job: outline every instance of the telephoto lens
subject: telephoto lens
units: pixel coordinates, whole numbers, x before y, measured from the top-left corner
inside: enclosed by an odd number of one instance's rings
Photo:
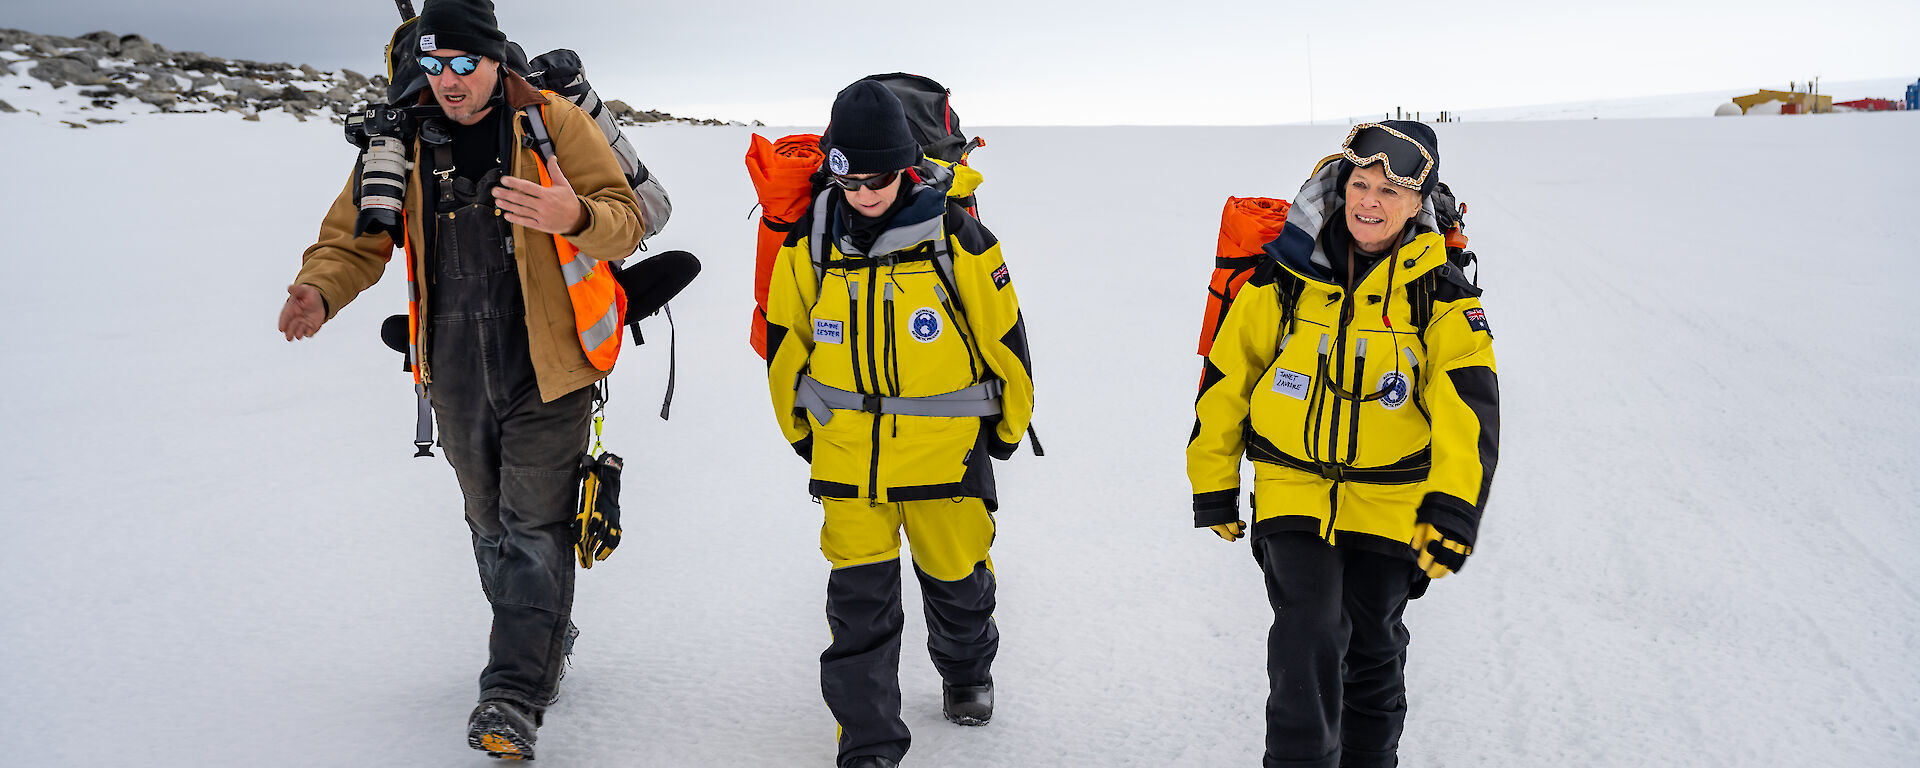
[[[364,112],[349,117],[345,128],[348,140],[363,149],[357,171],[359,214],[355,224],[355,236],[386,233],[396,240],[402,239],[402,208],[412,164],[408,156],[413,130],[412,118],[403,110],[383,104],[371,104]]]

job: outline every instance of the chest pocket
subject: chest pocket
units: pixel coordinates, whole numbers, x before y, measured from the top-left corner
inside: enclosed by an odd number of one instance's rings
[[[932,263],[924,261],[887,270],[875,270],[883,279],[881,314],[886,321],[882,326],[893,351],[894,382],[906,396],[934,395],[961,389],[984,380],[983,368],[970,325],[951,290]]]
[[[492,191],[504,173],[496,168],[477,181],[456,177],[441,185],[443,192],[436,206],[436,253],[439,277],[455,279],[485,278],[515,272],[515,262],[509,248],[508,224],[493,205]]]
[[[1353,467],[1389,466],[1424,451],[1431,427],[1420,394],[1427,377],[1424,346],[1416,333],[1391,330],[1374,316],[1351,323],[1343,330],[1331,324],[1338,322],[1337,306],[1334,313],[1299,319],[1283,337],[1276,359],[1252,392],[1252,415],[1254,430],[1269,449],[1311,463],[1335,463]],[[1408,327],[1405,320],[1396,320],[1394,328]],[[1404,307],[1395,307],[1395,316],[1404,315]]]

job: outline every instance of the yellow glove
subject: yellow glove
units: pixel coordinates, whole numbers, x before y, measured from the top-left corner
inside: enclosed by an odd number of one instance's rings
[[[1243,521],[1233,521],[1235,522],[1210,526],[1211,530],[1228,542],[1236,541],[1244,535],[1245,525]]]
[[[1456,540],[1430,523],[1419,523],[1411,545],[1418,555],[1417,565],[1431,578],[1438,579],[1460,570],[1471,551],[1470,547]]]

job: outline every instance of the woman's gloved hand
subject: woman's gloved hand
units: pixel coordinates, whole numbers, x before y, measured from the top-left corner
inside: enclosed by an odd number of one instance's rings
[[[1245,534],[1245,525],[1243,521],[1236,520],[1235,522],[1210,526],[1210,529],[1223,539],[1229,542],[1236,541]]]
[[[1461,569],[1472,549],[1457,538],[1429,523],[1417,523],[1415,535],[1411,544],[1418,557],[1417,565],[1432,579],[1442,578]]]

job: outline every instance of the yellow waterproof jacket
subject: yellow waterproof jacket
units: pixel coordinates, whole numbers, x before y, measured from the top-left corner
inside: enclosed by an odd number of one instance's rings
[[[1313,531],[1333,543],[1409,559],[1416,522],[1430,522],[1471,546],[1490,487],[1498,452],[1498,394],[1490,328],[1476,288],[1448,262],[1443,237],[1428,230],[1373,267],[1349,293],[1305,259],[1315,239],[1284,231],[1267,250],[1277,257],[1257,270],[1230,307],[1205,364],[1187,456],[1197,528],[1238,520],[1241,455],[1254,462],[1254,536],[1284,531]],[[1422,328],[1416,305],[1430,313]]]
[[[767,300],[768,381],[775,417],[784,436],[812,464],[810,494],[824,498],[859,498],[879,503],[975,496],[998,508],[989,456],[1008,458],[1027,429],[1033,406],[1033,385],[1023,317],[996,237],[937,188],[921,182],[900,194],[912,195],[865,254],[855,251],[845,229],[850,216],[838,190],[826,191],[792,231],[775,258]],[[915,398],[981,392],[998,401],[997,414],[985,416],[903,415],[877,398]],[[814,385],[867,399],[853,408],[810,409],[797,387]],[[950,279],[939,264],[942,252],[950,259]],[[816,237],[821,239],[820,266],[815,265]]]
[[[545,103],[545,122],[563,173],[584,205],[588,219],[580,232],[565,236],[588,259],[613,260],[625,258],[637,248],[644,231],[639,206],[606,139],[592,119],[563,97],[539,92],[520,77],[502,69],[501,77],[507,104],[494,107],[510,109],[515,145],[524,147],[525,118],[517,112],[521,107]],[[420,311],[431,301],[431,268],[416,246],[423,242],[423,209],[421,175],[428,163],[418,163],[408,182],[404,205],[408,243],[396,243],[386,233],[353,237],[358,212],[352,175],[324,218],[317,242],[306,250],[296,282],[315,286],[325,298],[328,320],[380,278],[396,245],[406,245],[413,262],[409,275],[424,276],[411,286]],[[526,308],[530,353],[542,399],[548,402],[604,378],[609,371],[598,370],[586,357],[554,236],[514,225],[512,241]],[[539,183],[542,162],[534,149],[522,149],[508,162],[511,175]],[[417,330],[418,360],[429,360],[423,323]],[[422,365],[421,378],[431,384],[431,372]],[[416,144],[414,158],[422,157]]]

